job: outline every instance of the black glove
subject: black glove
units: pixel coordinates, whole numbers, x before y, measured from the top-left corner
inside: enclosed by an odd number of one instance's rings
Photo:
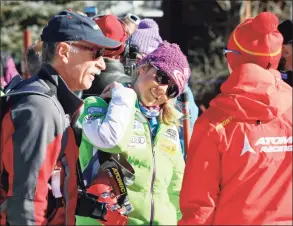
[[[105,221],[105,216],[107,212],[107,204],[105,203],[100,202],[96,201],[98,198],[98,196],[91,194],[83,193],[79,193],[77,204],[76,213],[76,215],[85,217],[89,217]]]

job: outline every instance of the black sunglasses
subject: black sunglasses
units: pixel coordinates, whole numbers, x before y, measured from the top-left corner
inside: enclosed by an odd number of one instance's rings
[[[234,50],[230,50],[226,48],[223,49],[223,54],[226,58],[227,57],[227,53],[234,53],[239,55],[242,54],[238,51]]]
[[[167,92],[166,90],[167,95],[169,98],[173,98],[177,96],[179,93],[179,89],[177,85],[173,83],[172,83],[171,79],[167,74],[166,72],[162,71],[158,68],[152,65],[157,71],[155,77],[155,81],[159,84],[164,85],[168,85]]]
[[[82,49],[91,51],[94,54],[93,57],[94,60],[98,59],[103,56],[104,52],[104,49],[103,48],[93,47],[86,46],[82,44],[76,43],[68,43],[68,44],[76,47]]]

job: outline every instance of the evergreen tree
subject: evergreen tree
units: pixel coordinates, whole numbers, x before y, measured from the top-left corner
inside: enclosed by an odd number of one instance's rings
[[[12,55],[18,67],[24,59],[24,50],[23,35],[25,28],[29,29],[31,36],[31,43],[34,43],[41,38],[40,37],[42,30],[47,23],[50,18],[55,14],[65,9],[71,9],[74,11],[83,11],[85,6],[96,6],[101,13],[105,8],[110,6],[108,1],[78,1],[58,0],[53,1],[1,1],[1,18],[0,22],[1,30],[1,49],[6,50]]]

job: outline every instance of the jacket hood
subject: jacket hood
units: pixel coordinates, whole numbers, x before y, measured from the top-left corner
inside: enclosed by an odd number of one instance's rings
[[[247,121],[252,120],[258,120],[269,121],[281,115],[290,107],[292,107],[292,89],[289,85],[282,81],[280,72],[273,70],[267,70],[255,64],[248,63],[241,65],[234,70],[226,81],[221,86],[221,93],[210,103],[211,107],[215,107],[238,119]]]
[[[105,57],[104,56],[104,60],[106,65],[105,71],[104,69],[101,73],[112,73],[116,74],[125,75],[124,68],[123,64],[118,60],[117,59],[113,59]]]

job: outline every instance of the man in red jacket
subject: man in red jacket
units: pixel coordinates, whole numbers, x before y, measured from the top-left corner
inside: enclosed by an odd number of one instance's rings
[[[274,225],[287,224],[292,225],[292,88],[281,79],[280,73],[276,70],[281,56],[283,38],[277,29],[279,19],[273,14],[265,11],[254,18],[248,19],[236,27],[229,39],[227,47],[224,52],[227,57],[229,67],[231,74],[221,88],[221,93],[211,103],[210,107],[196,122],[190,143],[182,189],[180,196],[180,205],[183,217],[179,222],[180,225],[196,225],[200,224],[219,225],[262,225],[267,224]]]
[[[13,87],[13,81],[8,85],[8,90],[13,89],[8,94],[19,92],[23,95],[11,96],[8,101],[9,109],[3,118],[1,123],[0,158],[0,225],[74,225],[78,194],[76,162],[78,158],[78,136],[74,136],[73,130],[77,115],[83,102],[72,92],[90,88],[95,75],[106,68],[102,55],[104,48],[117,48],[121,43],[105,37],[96,23],[89,18],[70,11],[66,10],[58,13],[51,18],[42,32],[41,38],[43,42],[42,49],[42,66],[39,73]],[[27,95],[30,91],[39,91],[39,94]]]

